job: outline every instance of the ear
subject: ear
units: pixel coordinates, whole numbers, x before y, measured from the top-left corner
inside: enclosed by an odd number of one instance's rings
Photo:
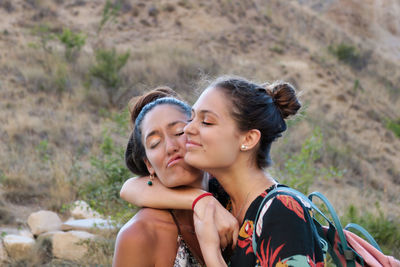
[[[155,171],[151,164],[146,157],[144,160],[144,162],[147,168],[149,173],[151,174],[155,174]]]
[[[242,146],[239,148],[241,151],[245,151],[253,149],[258,144],[261,137],[261,134],[259,130],[257,129],[252,129],[244,134],[240,145]]]

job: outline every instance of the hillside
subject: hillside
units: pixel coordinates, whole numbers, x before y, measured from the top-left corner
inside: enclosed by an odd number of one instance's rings
[[[0,2],[0,196],[0,227],[26,226],[25,221],[30,212],[43,208],[60,211],[63,206],[80,197],[78,187],[91,176],[91,158],[101,156],[105,133],[119,125],[121,130],[112,133],[116,146],[124,147],[129,134],[123,111],[131,97],[160,84],[166,84],[180,91],[190,102],[194,101],[206,78],[224,74],[235,74],[262,82],[278,80],[288,80],[302,92],[303,114],[293,124],[283,139],[276,144],[274,155],[277,169],[282,168],[286,157],[297,153],[306,139],[312,135],[315,129],[321,129],[323,144],[313,168],[334,168],[341,175],[323,179],[324,174],[316,177],[310,189],[324,192],[343,215],[351,203],[363,212],[378,213],[374,207],[377,202],[382,212],[400,226],[400,3],[395,0],[273,0],[217,1],[167,0],[147,1],[121,0],[119,6],[106,4],[104,0],[9,0]],[[91,74],[99,50],[113,51],[122,54],[129,51],[129,58],[118,74],[118,86],[108,86]],[[67,55],[65,46],[58,38],[66,28],[85,37],[84,46]]]

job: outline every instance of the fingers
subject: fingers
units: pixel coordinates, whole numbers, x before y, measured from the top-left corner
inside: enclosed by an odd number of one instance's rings
[[[226,235],[222,235],[224,236],[220,236],[220,245],[221,249],[224,249],[228,246],[229,242],[227,238],[226,239]]]
[[[237,222],[236,221],[236,225],[233,227],[232,236],[232,248],[233,250],[236,246],[237,240],[238,240],[239,230],[239,226]]]

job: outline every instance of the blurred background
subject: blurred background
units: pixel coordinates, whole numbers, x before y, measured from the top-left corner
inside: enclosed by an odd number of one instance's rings
[[[167,85],[178,91],[189,103],[193,103],[209,79],[224,74],[236,74],[258,82],[282,80],[292,83],[301,94],[303,107],[300,115],[290,121],[288,131],[273,147],[274,166],[270,170],[279,181],[295,187],[306,193],[318,190],[325,194],[334,205],[344,224],[350,221],[362,224],[378,241],[386,253],[400,257],[400,4],[397,0],[221,0],[214,1],[175,0],[0,0],[0,230],[4,245],[0,245],[0,261],[9,266],[44,266],[110,265],[118,224],[126,222],[137,209],[119,199],[119,191],[124,181],[133,175],[125,168],[123,153],[131,130],[127,106],[129,99],[160,85]],[[112,218],[116,225],[112,231],[97,232],[95,238],[86,243],[86,255],[76,259],[54,255],[50,239],[39,242],[38,234],[29,233],[28,216],[40,210],[54,211],[63,222],[70,218],[75,200],[83,200],[103,218]],[[5,240],[9,234],[29,237],[35,241],[24,253],[31,256],[16,256]]]

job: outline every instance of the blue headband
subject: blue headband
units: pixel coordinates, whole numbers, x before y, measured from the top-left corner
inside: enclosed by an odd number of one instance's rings
[[[156,106],[162,104],[167,104],[174,105],[181,109],[186,115],[190,116],[191,112],[191,107],[187,104],[175,98],[169,97],[163,97],[149,103],[144,106],[137,117],[135,121],[135,130],[134,128],[135,135],[140,138],[141,137],[141,133],[140,126],[146,114]]]

